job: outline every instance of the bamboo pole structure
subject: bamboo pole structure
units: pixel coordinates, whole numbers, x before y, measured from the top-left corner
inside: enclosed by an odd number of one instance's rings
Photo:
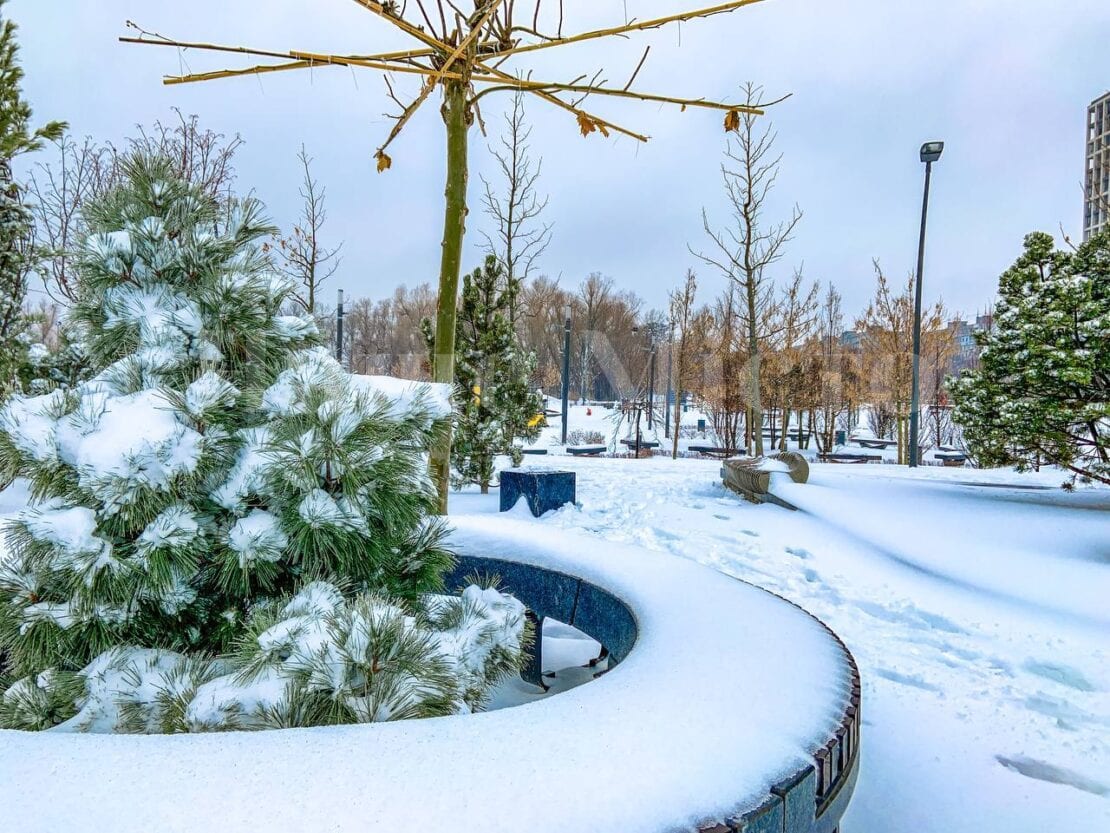
[[[127,22],[139,35],[119,38],[125,43],[191,49],[273,59],[270,63],[165,77],[165,84],[180,84],[330,66],[368,69],[381,72],[421,78],[420,91],[405,105],[389,90],[400,111],[391,130],[374,155],[379,173],[391,169],[392,159],[385,152],[436,89],[443,89],[442,113],[447,140],[444,218],[432,378],[438,382],[453,384],[457,296],[467,212],[468,134],[474,120],[482,124],[478,104],[483,97],[501,91],[523,91],[573,115],[582,135],[618,133],[645,143],[649,137],[588,111],[581,106],[587,97],[623,99],[695,109],[724,111],[724,130],[737,130],[741,114],[761,116],[767,106],[646,92],[634,86],[651,48],[645,51],[623,88],[581,82],[582,75],[568,82],[534,80],[528,73],[509,73],[501,66],[511,59],[548,49],[627,35],[732,12],[764,0],[737,0],[563,37],[563,0],[558,0],[558,30],[553,38],[539,33],[540,10],[544,0],[532,0],[529,27],[513,24],[517,0],[475,0],[469,17],[454,0],[415,2],[422,24],[404,18],[409,4],[371,0],[353,1],[416,42],[418,47],[361,56],[297,50],[270,50],[173,39]],[[436,483],[440,513],[447,511],[451,440],[450,431],[430,454],[431,473]]]

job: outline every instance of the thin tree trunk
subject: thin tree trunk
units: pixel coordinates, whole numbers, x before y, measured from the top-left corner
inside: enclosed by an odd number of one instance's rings
[[[458,287],[466,212],[468,136],[466,86],[460,81],[449,81],[445,87],[444,116],[447,138],[447,174],[445,194],[445,214],[435,336],[436,354],[433,358],[433,380],[438,383],[454,384],[454,357]],[[452,434],[449,424],[432,449],[430,456],[431,473],[437,488],[440,514],[447,514]]]
[[[672,429],[673,433],[672,442],[672,459],[677,459],[681,418],[682,384],[684,380],[684,370],[685,336],[680,344],[676,363],[674,385],[675,389],[675,398]]]
[[[760,346],[756,320],[756,295],[758,288],[755,284],[755,277],[749,273],[747,285],[748,327],[749,352],[751,365],[749,392],[752,418],[752,430],[756,456],[762,456],[764,451],[762,432],[762,407],[760,387],[761,359]]]

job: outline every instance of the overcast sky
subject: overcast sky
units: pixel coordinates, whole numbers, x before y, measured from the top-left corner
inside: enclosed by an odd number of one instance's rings
[[[1035,229],[1080,236],[1085,105],[1110,87],[1110,1],[1090,0],[1044,3],[1021,0],[769,0],[733,13],[615,42],[560,48],[506,67],[536,70],[537,79],[564,81],[602,69],[615,86],[622,86],[648,43],[653,48],[636,86],[654,92],[730,99],[749,78],[763,85],[769,97],[793,96],[770,111],[784,163],[770,217],[785,216],[796,201],[805,214],[780,270],[785,275],[802,263],[808,276],[840,287],[850,313],[866,303],[873,286],[872,257],[892,275],[903,276],[915,262],[923,171],[917,155],[922,140],[944,139],[947,150],[934,170],[925,297],[942,295],[951,310],[973,313],[992,297],[999,272],[1018,254],[1023,234]],[[179,107],[213,129],[245,139],[237,163],[240,187],[255,189],[279,224],[290,224],[298,209],[296,155],[303,141],[328,192],[328,239],[344,242],[344,261],[326,296],[342,285],[349,293],[379,297],[399,284],[434,280],[438,270],[444,172],[442,123],[436,106],[424,107],[392,148],[393,170],[378,176],[371,157],[391,125],[382,78],[369,70],[326,68],[171,87],[159,83],[163,75],[241,65],[233,56],[118,44],[126,19],[179,39],[323,52],[360,53],[410,46],[403,35],[349,0],[11,0],[4,10],[20,24],[26,93],[39,119],[65,118],[75,134],[115,141]],[[570,115],[536,100],[528,106],[555,233],[539,269],[572,287],[594,270],[659,306],[691,265],[700,272],[703,298],[722,289],[724,280],[696,262],[686,247],[702,243],[700,212],[726,220],[719,169],[726,138],[717,112],[597,100],[593,110],[653,138],[646,146],[628,139],[581,138]],[[595,28],[683,9],[696,0],[565,0],[567,31]],[[490,96],[484,108],[490,139],[473,131],[467,267],[479,260],[478,174],[490,168],[487,148],[507,99]]]

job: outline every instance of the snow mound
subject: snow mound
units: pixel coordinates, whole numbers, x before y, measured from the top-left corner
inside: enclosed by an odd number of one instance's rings
[[[836,727],[849,697],[849,672],[838,646],[824,627],[800,610],[750,585],[681,559],[611,542],[599,551],[596,538],[499,517],[455,516],[453,545],[463,553],[520,561],[580,576],[624,599],[637,618],[638,642],[624,662],[596,681],[543,701],[483,714],[426,720],[263,732],[131,737],[0,732],[0,800],[10,829],[108,829],[121,833],[168,829],[187,833],[221,829],[289,833],[318,828],[324,807],[330,831],[445,829],[506,833],[529,829],[584,833],[600,830],[673,831],[756,803],[780,777],[812,761],[809,754]],[[461,623],[452,641],[463,642],[499,611],[499,600],[476,588],[469,592],[476,620]],[[330,605],[329,593],[317,587],[284,611],[291,617],[315,605]],[[280,629],[265,636],[268,645],[292,641],[308,649],[317,635]],[[226,692],[209,689],[213,706]]]

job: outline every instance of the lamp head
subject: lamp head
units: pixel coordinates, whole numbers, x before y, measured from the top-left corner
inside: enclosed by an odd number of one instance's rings
[[[931,141],[922,145],[920,151],[920,160],[924,163],[929,163],[937,161],[940,157],[944,148],[944,142],[940,141]]]

